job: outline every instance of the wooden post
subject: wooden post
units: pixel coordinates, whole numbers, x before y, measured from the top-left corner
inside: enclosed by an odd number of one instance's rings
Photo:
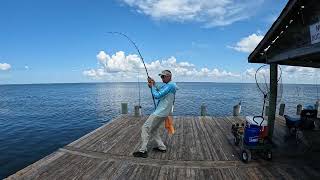
[[[134,106],[134,116],[137,116],[135,117],[141,116],[141,107],[139,105],[135,105],[137,106]]]
[[[121,103],[121,114],[128,114],[128,103]]]
[[[285,104],[280,104],[279,113],[280,116],[284,116],[285,108]]]
[[[300,104],[297,105],[297,110],[296,115],[300,115],[302,110],[302,105]]]
[[[207,114],[206,105],[204,104],[201,105],[201,110],[200,115],[202,116],[206,116]]]
[[[241,111],[241,104],[240,103],[234,106],[233,107],[233,116],[239,116]]]
[[[276,64],[270,64],[270,93],[269,104],[268,123],[269,134],[268,135],[270,140],[272,141],[273,134],[274,128],[274,124],[276,112],[277,91],[278,70],[278,65]]]

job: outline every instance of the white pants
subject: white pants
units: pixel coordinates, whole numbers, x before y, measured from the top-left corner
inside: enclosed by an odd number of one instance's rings
[[[166,147],[162,141],[160,136],[159,133],[159,128],[164,122],[166,118],[167,117],[159,117],[154,115],[150,115],[149,117],[143,125],[141,134],[142,142],[141,147],[139,151],[142,152],[146,152],[147,150],[147,145],[150,139],[155,141],[158,148],[162,150],[166,150]]]

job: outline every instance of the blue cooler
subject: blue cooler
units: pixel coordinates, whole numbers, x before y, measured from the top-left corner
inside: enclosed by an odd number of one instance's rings
[[[261,117],[255,117],[255,118],[252,116],[246,116],[246,125],[244,133],[244,141],[246,145],[253,146],[257,145],[258,143],[261,131],[262,131],[268,127],[268,125],[267,120],[263,120],[263,118]]]
[[[250,146],[254,146],[258,144],[260,131],[261,127],[253,126],[249,127],[248,125],[245,129],[244,134],[244,140],[245,144]]]

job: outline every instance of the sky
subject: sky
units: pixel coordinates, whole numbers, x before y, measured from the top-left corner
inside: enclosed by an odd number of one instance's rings
[[[119,0],[56,0],[52,1],[44,0],[0,0],[0,84],[64,83],[95,82],[133,82],[146,80],[146,75],[137,51],[129,41],[121,35],[107,33],[110,32],[120,32],[125,34],[135,42],[139,49],[146,64],[150,76],[159,81],[158,73],[162,70],[169,69],[173,72],[173,80],[181,82],[254,82],[254,74],[260,64],[249,64],[247,58],[277,18],[288,1],[260,0]],[[283,75],[283,81],[287,83],[317,83],[318,70],[309,68],[289,67],[282,67]]]

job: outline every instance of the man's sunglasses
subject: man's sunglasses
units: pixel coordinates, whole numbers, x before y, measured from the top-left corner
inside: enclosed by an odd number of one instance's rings
[[[165,78],[167,76],[164,75],[159,76],[161,77],[161,79]]]

